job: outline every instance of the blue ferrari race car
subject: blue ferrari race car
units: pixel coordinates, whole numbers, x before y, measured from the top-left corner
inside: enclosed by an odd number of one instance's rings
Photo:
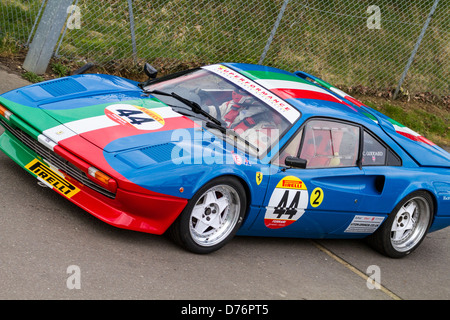
[[[109,75],[83,74],[51,80],[10,91],[0,96],[0,124],[6,129],[0,138],[0,149],[44,185],[109,224],[122,228],[156,234],[168,233],[183,247],[195,253],[209,253],[221,248],[236,235],[314,238],[366,238],[375,249],[390,257],[403,257],[417,248],[427,233],[450,226],[450,155],[424,137],[369,107],[317,77],[298,71],[293,73],[270,67],[248,64],[225,63],[205,66],[157,78],[150,64],[145,69],[150,79],[141,83]]]

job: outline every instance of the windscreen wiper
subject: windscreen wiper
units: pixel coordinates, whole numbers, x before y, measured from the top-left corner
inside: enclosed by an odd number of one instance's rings
[[[246,144],[247,146],[251,147],[257,151],[258,152],[259,152],[259,148],[254,145],[247,140],[238,135],[234,130],[230,129],[229,130],[224,127],[220,124],[221,125],[216,125],[216,124],[211,122],[207,122],[206,125],[209,128],[216,129],[218,130],[224,134],[230,134],[234,137],[240,140]]]
[[[241,137],[233,130],[227,130],[219,120],[212,116],[201,108],[199,104],[194,101],[189,100],[180,96],[174,92],[170,93],[158,90],[152,90],[148,91],[144,91],[144,93],[149,94],[155,94],[167,96],[172,97],[180,101],[190,107],[193,112],[200,114],[204,116],[212,122],[206,122],[206,126],[210,128],[216,129],[223,133],[229,133],[246,144],[254,149],[259,153],[259,148],[255,146],[245,139]],[[187,115],[189,114],[184,114]]]
[[[190,107],[193,112],[200,114],[204,116],[211,121],[216,124],[220,126],[222,126],[221,121],[212,116],[207,112],[203,110],[199,104],[194,101],[184,98],[180,96],[174,92],[170,93],[158,90],[152,90],[150,91],[144,91],[144,93],[149,94],[155,94],[167,96],[172,97]]]

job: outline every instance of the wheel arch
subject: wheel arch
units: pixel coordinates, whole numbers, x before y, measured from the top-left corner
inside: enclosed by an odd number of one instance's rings
[[[247,216],[249,207],[250,207],[251,202],[252,198],[252,194],[249,181],[241,175],[237,174],[233,172],[223,172],[223,173],[215,175],[206,180],[202,180],[202,182],[198,184],[197,185],[195,189],[195,193],[204,185],[214,180],[215,179],[223,177],[229,177],[235,179],[241,184],[245,191],[246,201],[246,212],[245,216]]]
[[[239,229],[244,223],[248,216],[250,203],[246,197],[251,197],[251,192],[245,180],[237,175],[231,174],[217,174],[207,179],[202,180],[202,183],[198,183],[199,187],[195,192],[195,196],[189,200],[188,205],[181,214],[171,226],[168,233],[176,242],[190,251],[197,253],[208,253],[216,250],[220,248],[231,240]],[[217,230],[221,230],[217,239],[212,238],[211,244],[206,244],[210,240],[208,235],[203,236],[203,231],[198,234],[193,235],[189,226],[193,208],[196,203],[205,193],[218,184],[224,184],[229,186],[239,197],[244,196],[245,206],[241,206],[238,211],[234,213],[235,218],[231,224],[233,228],[218,226]],[[205,210],[205,215],[210,215]],[[212,225],[207,227],[212,228]],[[212,213],[216,213],[214,210]],[[197,219],[203,219],[204,217]],[[222,225],[227,225],[226,223]]]
[[[432,209],[431,213],[432,215],[430,224],[430,228],[433,223],[437,212],[437,207],[438,205],[437,196],[433,191],[428,188],[424,187],[421,188],[420,188],[409,190],[405,190],[405,192],[400,195],[396,201],[392,210],[386,215],[390,216],[392,214],[395,207],[406,198],[412,194],[418,192],[423,192],[429,195],[431,200],[432,200]]]
[[[436,215],[438,202],[437,201],[437,195],[435,191],[427,185],[422,185],[418,186],[414,185],[411,185],[401,193],[399,195],[395,201],[393,205],[392,210],[387,214],[389,215],[396,206],[407,197],[413,193],[418,192],[424,192],[428,194],[432,200],[433,209],[432,211],[433,217]]]
[[[433,225],[435,218],[437,213],[438,207],[437,195],[429,190],[427,189],[421,189],[416,191],[422,191],[428,194],[430,197],[432,201],[432,205],[433,205],[431,213],[432,215],[429,228]]]
[[[377,230],[366,238],[368,242],[374,249],[387,256],[394,258],[400,258],[409,254],[417,248],[424,239],[433,224],[434,219],[436,215],[436,199],[433,192],[426,188],[420,188],[403,193],[395,206],[383,223]],[[428,225],[423,224],[422,212],[419,210],[419,217],[410,229],[406,229],[409,222],[406,223],[393,229],[394,224],[398,224],[403,223],[402,219],[406,211],[400,211],[401,207],[410,201],[417,198],[421,198],[421,201],[428,203],[427,206],[431,207],[428,215],[424,210]],[[403,232],[400,238],[393,240],[392,230]],[[411,218],[406,218],[407,221],[412,220]],[[403,230],[409,230],[408,233]]]

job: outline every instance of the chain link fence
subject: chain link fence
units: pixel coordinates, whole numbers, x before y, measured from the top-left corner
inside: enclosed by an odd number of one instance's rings
[[[41,14],[43,7],[45,1],[41,0],[22,1],[10,0],[0,0],[0,39],[3,43],[7,41],[14,40],[19,44],[23,45],[27,45],[31,42],[32,31],[34,26],[38,22],[36,18]]]
[[[179,68],[224,61],[258,63],[279,67],[292,71],[301,70],[317,76],[331,83],[347,89],[374,92],[394,92],[405,74],[401,92],[417,93],[430,92],[435,95],[446,96],[450,94],[449,70],[450,36],[450,1],[446,0],[372,0],[368,1],[334,0],[254,0],[250,1],[228,0],[74,0],[67,12],[67,22],[61,33],[55,52],[56,56],[68,58],[74,61],[89,62],[122,70],[133,69],[138,62],[146,61],[151,63],[161,70],[174,71]],[[2,0],[0,8],[0,37],[11,37],[25,45],[29,44],[41,11],[45,6],[45,0]]]

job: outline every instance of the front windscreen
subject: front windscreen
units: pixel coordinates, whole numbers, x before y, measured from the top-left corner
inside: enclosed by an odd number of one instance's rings
[[[202,120],[206,122],[211,121],[197,112],[192,112],[192,107],[179,99],[181,97],[197,104],[210,115],[220,121],[222,127],[228,138],[239,137],[238,147],[243,148],[251,154],[258,157],[265,155],[268,151],[291,126],[292,121],[280,112],[277,105],[271,105],[258,96],[258,91],[251,92],[253,88],[248,88],[237,84],[213,71],[202,68],[186,72],[174,77],[170,76],[166,79],[162,78],[145,87],[145,91],[150,92],[163,102],[174,108],[178,112],[195,117],[194,121]],[[168,95],[158,94],[154,92],[164,92]],[[178,99],[169,94],[177,94]]]

